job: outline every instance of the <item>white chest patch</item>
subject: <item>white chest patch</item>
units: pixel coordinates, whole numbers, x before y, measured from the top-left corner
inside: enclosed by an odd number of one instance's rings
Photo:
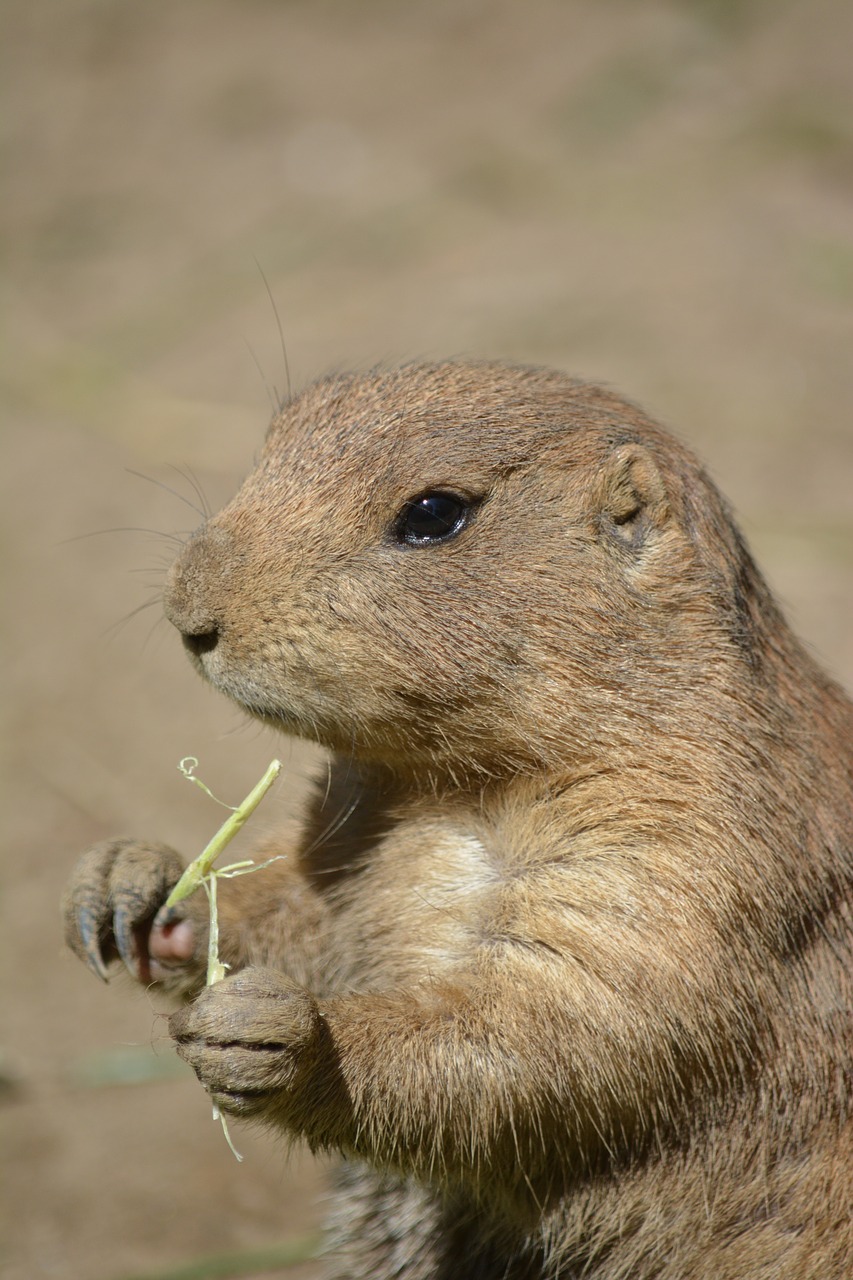
[[[375,956],[384,978],[392,967],[398,981],[417,981],[451,971],[470,955],[482,934],[482,924],[499,877],[485,847],[478,838],[442,826],[420,831],[410,827],[387,840],[371,869],[360,879],[359,902],[352,905],[359,918],[359,931],[366,944],[360,967],[365,977],[367,956]]]

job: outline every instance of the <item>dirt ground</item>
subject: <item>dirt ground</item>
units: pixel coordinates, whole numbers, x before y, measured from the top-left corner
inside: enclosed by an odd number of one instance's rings
[[[132,1275],[173,1276],[200,1258],[240,1253],[228,1274],[279,1275],[256,1251],[303,1242],[320,1221],[323,1170],[262,1136],[238,1132],[242,1166],[228,1152],[197,1085],[173,1060],[162,1018],[146,994],[102,987],[62,949],[56,904],[77,851],[105,835],[136,831],[195,854],[220,817],[174,768],[190,752],[217,793],[239,799],[274,752],[285,751],[290,780],[255,821],[263,827],[294,808],[311,762],[306,749],[274,743],[196,681],[157,605],[158,582],[178,538],[198,523],[197,485],[215,508],[250,466],[274,396],[287,388],[274,297],[295,388],[331,367],[462,353],[552,363],[620,386],[695,443],[735,504],[755,551],[801,632],[848,687],[853,686],[853,11],[847,0],[424,0],[420,1],[129,0],[8,0],[2,5],[4,358],[2,367],[6,705],[3,880],[5,966],[2,1074],[4,1276],[11,1280],[124,1280]],[[286,1273],[307,1280],[317,1265],[306,1261]]]

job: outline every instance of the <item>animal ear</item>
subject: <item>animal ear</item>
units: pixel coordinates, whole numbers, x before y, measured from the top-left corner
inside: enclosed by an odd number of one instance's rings
[[[657,465],[649,452],[639,444],[630,444],[616,447],[605,461],[599,489],[601,515],[607,528],[627,542],[635,542],[640,534],[649,527],[661,527],[666,520],[669,508],[664,483]]]

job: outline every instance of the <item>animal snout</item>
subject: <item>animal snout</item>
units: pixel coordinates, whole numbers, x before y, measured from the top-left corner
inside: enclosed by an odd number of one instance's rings
[[[164,611],[168,619],[180,633],[185,646],[193,656],[201,656],[213,650],[219,642],[223,625],[222,605],[226,591],[226,580],[230,575],[230,558],[228,554],[228,540],[221,529],[208,525],[193,535],[167,575],[163,597]]]

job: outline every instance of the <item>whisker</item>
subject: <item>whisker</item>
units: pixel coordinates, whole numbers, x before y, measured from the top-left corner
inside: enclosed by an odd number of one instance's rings
[[[284,364],[284,369],[286,377],[287,395],[288,403],[292,398],[292,388],[290,371],[282,325],[278,309],[268,280],[257,258],[253,258],[261,276],[269,298],[276,321],[280,340]],[[278,412],[284,408],[284,403],[276,392],[278,402]]]
[[[161,613],[159,617],[155,621],[149,630],[142,645],[142,651],[144,652],[147,648],[151,640],[162,624],[167,621],[165,615]]]
[[[229,728],[222,730],[219,735],[223,740],[240,735],[247,734],[253,742],[262,736],[266,728],[264,724],[260,722],[247,712],[241,713],[238,710],[237,717]]]
[[[204,489],[191,467],[187,465],[180,467],[170,463],[172,469],[191,486],[198,499],[204,520],[209,519],[213,513],[211,506],[207,499]]]
[[[172,542],[182,547],[190,532],[176,533],[170,533],[160,530],[142,527],[127,526],[125,527],[115,527],[91,531],[64,539],[60,545],[64,545],[89,538],[119,533],[134,533],[145,534],[160,539],[164,539]]]
[[[279,411],[278,399],[274,388],[270,385],[254,350],[247,339],[244,336],[244,342],[257,370],[270,402],[271,408],[274,415]]]
[[[161,489],[189,507],[194,511],[204,520],[208,519],[208,514],[183,494],[156,478],[137,471],[131,468],[126,468],[126,473],[151,484]],[[172,467],[178,474],[182,474],[177,467]]]
[[[362,798],[360,794],[355,796],[348,806],[343,807],[334,818],[312,842],[307,848],[301,851],[301,857],[308,857],[318,849],[326,842],[333,838],[346,823],[355,811]]]
[[[154,606],[161,603],[162,597],[160,593],[137,606],[108,627],[102,633],[103,637],[116,633],[137,615]]]
[[[326,803],[328,802],[331,790],[332,780],[332,761],[330,757],[327,757],[326,764],[326,783],[323,798],[320,807],[321,810],[325,808]]]
[[[137,575],[147,573],[153,573],[160,574],[167,570],[171,566],[172,562],[171,557],[163,556],[157,564],[135,567],[124,570],[128,575]],[[155,583],[149,584],[153,587]]]

